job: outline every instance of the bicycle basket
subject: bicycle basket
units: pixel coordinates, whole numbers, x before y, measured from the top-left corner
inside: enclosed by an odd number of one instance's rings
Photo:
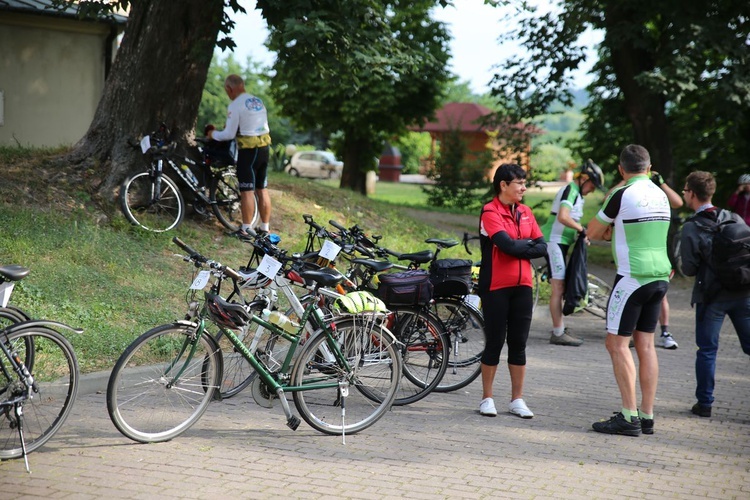
[[[458,259],[441,259],[434,262],[430,269],[430,279],[434,286],[434,295],[440,297],[462,295],[466,295],[471,292],[472,284],[472,272],[473,262],[470,260]]]
[[[214,169],[222,169],[236,164],[236,145],[234,141],[209,141],[206,145],[203,150],[204,161],[206,165]]]

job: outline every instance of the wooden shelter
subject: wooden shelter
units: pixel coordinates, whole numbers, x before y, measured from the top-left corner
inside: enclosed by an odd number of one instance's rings
[[[496,168],[501,164],[510,162],[515,163],[521,158],[520,165],[526,169],[529,169],[530,141],[530,135],[521,152],[504,147],[504,141],[498,138],[498,128],[485,126],[483,121],[486,116],[493,113],[491,109],[476,103],[466,103],[450,102],[436,112],[434,119],[423,126],[413,128],[413,130],[427,132],[431,135],[432,142],[431,153],[426,165],[422,166],[423,170],[429,169],[434,163],[436,147],[447,133],[458,131],[467,144],[467,148],[472,152],[481,153],[489,149],[493,151],[494,162],[489,166],[487,176],[491,179]]]

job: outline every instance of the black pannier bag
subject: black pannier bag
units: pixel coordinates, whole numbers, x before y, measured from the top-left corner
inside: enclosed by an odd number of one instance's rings
[[[387,306],[412,305],[423,305],[428,303],[432,299],[433,288],[428,272],[421,270],[410,270],[401,272],[377,275],[380,283],[376,295],[385,302]]]
[[[430,279],[434,287],[434,295],[439,297],[452,296],[460,296],[470,294],[472,287],[471,272],[474,261],[462,259],[438,259],[430,266]]]

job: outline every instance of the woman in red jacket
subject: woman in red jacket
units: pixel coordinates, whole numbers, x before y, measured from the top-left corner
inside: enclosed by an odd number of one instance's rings
[[[482,259],[479,277],[479,292],[482,302],[487,340],[481,362],[483,398],[480,404],[480,414],[487,416],[497,416],[493,398],[493,384],[502,348],[507,338],[508,350],[508,365],[511,382],[511,401],[509,407],[509,412],[523,418],[532,418],[533,414],[528,408],[522,397],[526,362],[525,350],[531,322],[533,305],[532,294],[532,269],[530,259],[546,256],[546,242],[530,208],[520,203],[526,190],[526,172],[517,164],[503,164],[495,172],[493,186],[496,197],[484,206],[480,218],[480,239]]]

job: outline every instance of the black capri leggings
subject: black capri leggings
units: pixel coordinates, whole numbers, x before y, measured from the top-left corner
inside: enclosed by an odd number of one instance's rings
[[[533,304],[532,288],[525,286],[516,286],[483,293],[481,297],[485,324],[486,343],[481,362],[490,366],[495,366],[499,364],[500,353],[507,337],[508,353],[508,364],[515,365],[526,365],[526,359],[525,350],[531,323]]]

